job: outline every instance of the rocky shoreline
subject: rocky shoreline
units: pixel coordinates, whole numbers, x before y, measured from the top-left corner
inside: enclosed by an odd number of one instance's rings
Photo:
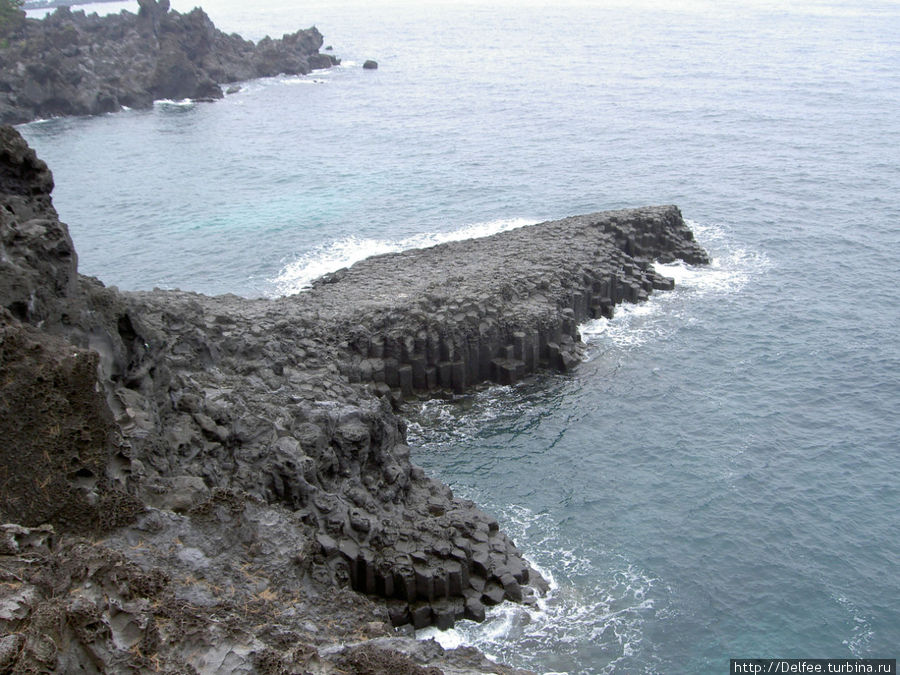
[[[0,437],[7,439],[0,452],[0,576],[0,672],[51,672],[406,673],[513,673],[471,649],[444,651],[435,643],[410,640],[412,628],[484,618],[485,606],[504,601],[534,603],[547,586],[492,518],[411,463],[399,406],[403,400],[459,394],[492,382],[509,384],[542,369],[569,370],[581,359],[578,323],[673,284],[652,270],[653,259],[708,262],[675,206],[654,207],[573,217],[487,237],[372,258],[319,279],[308,292],[274,300],[206,296],[182,291],[121,292],[80,274],[70,235],[51,204],[52,174],[13,128],[0,126]]]
[[[139,13],[123,12],[102,17],[61,7],[42,20],[21,18],[6,28],[0,55],[0,123],[16,124],[55,116],[100,114],[118,111],[125,107],[139,109],[151,107],[154,100],[169,99],[213,100],[224,97],[221,85],[280,74],[303,74],[338,64],[340,60],[329,54],[320,53],[324,38],[315,27],[273,39],[266,37],[255,44],[235,34],[228,35],[217,29],[200,7],[184,15],[170,9],[168,0],[138,0]]]

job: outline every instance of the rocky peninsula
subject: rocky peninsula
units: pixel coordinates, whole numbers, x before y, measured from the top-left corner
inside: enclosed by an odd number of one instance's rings
[[[536,225],[488,237],[375,257],[321,278],[307,292],[268,301],[178,291],[122,292],[79,274],[73,242],[51,203],[52,174],[12,127],[0,127],[0,438],[0,602],[0,672],[333,673],[514,673],[472,649],[442,650],[436,643],[411,640],[412,628],[483,619],[486,606],[501,602],[534,603],[547,586],[494,519],[412,464],[399,406],[403,400],[462,394],[491,383],[511,383],[543,369],[566,370],[577,366],[582,351],[577,325],[590,317],[609,316],[619,301],[639,302],[674,283],[653,271],[652,260],[709,261],[674,206],[597,213]]]
[[[102,114],[127,108],[148,108],[158,99],[212,100],[223,97],[222,84],[281,74],[303,74],[340,63],[335,56],[319,53],[324,38],[315,27],[273,39],[266,37],[255,44],[235,34],[228,35],[215,28],[209,17],[199,7],[184,15],[170,9],[168,0],[138,0],[139,8],[137,15],[127,11],[102,17],[61,7],[43,20],[21,18],[5,28],[4,47],[0,49],[0,123],[15,124],[53,116]]]

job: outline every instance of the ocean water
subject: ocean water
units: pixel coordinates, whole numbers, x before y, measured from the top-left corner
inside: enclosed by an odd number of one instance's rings
[[[254,39],[316,24],[344,63],[331,71],[254,81],[218,103],[160,102],[151,110],[25,124],[20,130],[55,171],[57,208],[74,235],[82,271],[125,289],[161,287],[265,297],[300,291],[312,277],[372,254],[603,209],[676,202],[715,261],[710,267],[660,266],[679,283],[675,290],[581,328],[589,354],[576,373],[539,377],[458,400],[409,406],[415,462],[492,511],[554,587],[537,611],[502,605],[481,625],[463,622],[439,640],[474,645],[508,662],[547,673],[725,673],[730,657],[897,657],[900,638],[900,312],[895,296],[900,276],[900,4],[865,0],[777,2],[419,2],[313,2],[210,0],[204,7],[219,27]],[[361,70],[367,57],[379,61],[378,71]]]

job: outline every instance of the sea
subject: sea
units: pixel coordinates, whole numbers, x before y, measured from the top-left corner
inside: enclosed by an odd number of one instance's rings
[[[727,673],[731,658],[896,658],[900,653],[900,238],[900,3],[877,0],[555,0],[328,0],[207,0],[203,7],[218,27],[254,40],[316,25],[343,64],[333,69],[250,81],[217,103],[160,100],[149,110],[130,110],[98,117],[41,120],[18,128],[55,173],[55,205],[74,236],[81,271],[123,289],[174,288],[266,298],[301,292],[313,278],[375,253],[428,245],[605,209],[676,203],[713,260],[710,266],[656,265],[677,287],[581,327],[587,357],[573,373],[549,374],[449,401],[410,404],[406,411],[414,462],[496,516],[531,562],[551,581],[551,592],[533,609],[503,603],[483,623],[461,622],[450,632],[423,631],[446,646],[473,645],[499,660],[542,673]],[[85,6],[87,12],[137,11],[135,1]],[[175,10],[190,11],[195,0],[171,0]]]

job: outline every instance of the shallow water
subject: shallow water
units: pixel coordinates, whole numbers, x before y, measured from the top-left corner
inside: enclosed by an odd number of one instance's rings
[[[269,296],[297,291],[314,276],[362,256],[607,208],[676,202],[715,259],[711,267],[661,266],[679,281],[676,290],[583,328],[589,358],[574,374],[538,377],[513,388],[498,387],[456,403],[432,402],[410,411],[417,463],[489,509],[555,585],[539,613],[503,606],[485,625],[463,624],[443,640],[465,640],[511,662],[541,671],[580,673],[723,672],[735,657],[896,657],[900,636],[897,410],[900,399],[900,317],[892,294],[900,282],[900,161],[900,6],[875,2],[618,4],[450,3],[265,3],[259,6],[225,0],[204,6],[219,27],[254,38],[316,24],[345,64],[328,72],[255,81],[217,104],[160,102],[152,110],[30,124],[20,128],[55,172],[57,209],[73,231],[82,271],[124,288],[170,287]],[[362,71],[365,58],[378,59],[378,71]]]

